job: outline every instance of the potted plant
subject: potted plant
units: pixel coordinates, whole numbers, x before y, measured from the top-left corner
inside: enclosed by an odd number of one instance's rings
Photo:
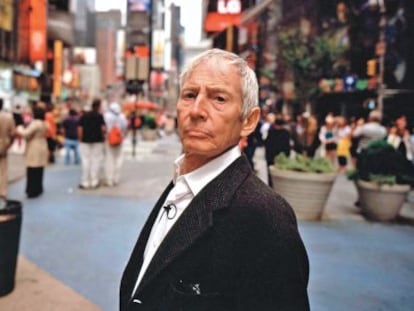
[[[320,220],[322,216],[326,202],[331,190],[337,175],[333,166],[328,159],[319,157],[315,158],[310,158],[299,154],[292,158],[288,157],[284,154],[280,154],[275,157],[274,165],[269,168],[273,184],[273,188],[290,203],[298,219],[305,220]]]
[[[376,140],[367,145],[359,155],[356,169],[348,174],[348,178],[355,181],[359,197],[359,204],[362,212],[368,219],[380,221],[389,221],[395,219],[398,215],[414,180],[412,167],[402,154],[384,140]]]

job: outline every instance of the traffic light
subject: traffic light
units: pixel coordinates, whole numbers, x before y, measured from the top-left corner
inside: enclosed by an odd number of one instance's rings
[[[376,74],[376,67],[377,63],[376,59],[371,59],[367,61],[367,72],[366,72],[368,76],[375,76]]]

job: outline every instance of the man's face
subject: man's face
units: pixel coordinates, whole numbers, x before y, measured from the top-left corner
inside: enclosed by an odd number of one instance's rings
[[[218,63],[212,62],[203,62],[197,66],[184,82],[180,94],[177,105],[178,119],[178,127],[186,158],[196,158],[203,163],[207,162],[238,143],[241,135],[244,136],[243,127],[244,123],[241,119],[242,105],[242,97],[241,92],[240,77],[235,68],[223,62]]]

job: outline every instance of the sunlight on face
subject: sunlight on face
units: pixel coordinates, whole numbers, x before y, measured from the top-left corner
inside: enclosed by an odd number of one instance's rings
[[[198,65],[185,81],[182,87],[177,105],[178,119],[178,127],[186,158],[201,162],[203,164],[222,153],[239,142],[243,124],[241,119],[242,103],[241,80],[236,68],[224,62],[206,61]]]

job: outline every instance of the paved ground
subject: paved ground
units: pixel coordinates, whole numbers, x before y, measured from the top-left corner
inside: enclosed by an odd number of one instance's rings
[[[57,164],[47,168],[45,176],[45,194],[38,199],[28,200],[24,197],[24,179],[16,180],[10,187],[10,196],[23,202],[24,210],[16,289],[13,293],[0,299],[0,310],[101,310],[114,311],[118,309],[118,288],[120,275],[138,234],[154,202],[170,178],[171,162],[179,153],[180,147],[175,137],[170,136],[153,143],[140,142],[136,158],[132,158],[128,147],[121,186],[114,188],[102,187],[93,191],[81,191],[76,188],[80,175],[80,168],[76,166],[64,166],[60,158]],[[309,291],[312,310],[328,311],[337,310],[413,310],[412,281],[414,277],[414,227],[401,221],[386,224],[367,222],[353,205],[356,195],[353,185],[343,176],[339,176],[327,204],[322,222],[300,222],[299,227],[309,253],[311,268]],[[19,156],[14,155],[10,157],[12,176],[24,174]],[[259,177],[264,178],[263,150],[259,149],[256,158]],[[409,217],[414,209],[412,205],[407,203],[404,209]]]

